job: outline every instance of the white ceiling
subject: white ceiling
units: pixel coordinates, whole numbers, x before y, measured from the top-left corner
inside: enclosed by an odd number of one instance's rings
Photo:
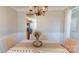
[[[66,6],[49,6],[48,8],[49,12],[51,9],[53,11],[58,10],[62,11],[66,9],[68,7]],[[10,8],[12,8],[17,11],[23,12],[27,10],[28,8],[28,6],[13,6]]]

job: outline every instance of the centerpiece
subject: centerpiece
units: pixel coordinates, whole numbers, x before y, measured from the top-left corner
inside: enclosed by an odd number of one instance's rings
[[[39,40],[39,38],[41,34],[41,32],[37,31],[32,34],[34,35],[36,39],[33,43],[33,46],[38,47],[42,46],[42,41]]]

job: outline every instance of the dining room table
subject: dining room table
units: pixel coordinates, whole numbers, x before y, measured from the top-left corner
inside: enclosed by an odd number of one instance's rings
[[[52,42],[54,43],[47,41],[42,41],[43,43],[43,45],[39,47],[37,47],[33,46],[33,40],[23,40],[8,50],[7,53],[69,53],[69,51],[63,47],[60,43],[56,43]]]

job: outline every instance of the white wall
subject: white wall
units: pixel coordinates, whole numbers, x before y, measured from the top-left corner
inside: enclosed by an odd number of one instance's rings
[[[76,31],[79,32],[79,7],[78,9],[77,14],[76,18],[77,16],[77,20]]]
[[[19,33],[18,33],[18,38],[20,40],[26,39],[26,33],[25,32],[26,32],[26,28],[28,27],[26,26],[27,21],[26,21],[27,18],[26,18],[26,13],[25,12],[18,12],[17,16],[18,15],[18,31]],[[25,33],[25,34],[24,33]]]
[[[11,34],[17,32],[17,12],[9,7],[0,7],[0,36]]]
[[[64,11],[48,11],[46,15],[45,16],[41,16],[37,17],[37,30],[40,30],[43,34],[43,35],[49,39],[50,40],[54,40],[55,39],[57,41],[62,41],[63,40],[64,26],[64,22],[65,18],[64,20],[65,14],[64,16]],[[18,19],[19,23],[18,24],[19,28],[19,32],[25,32],[26,27],[25,22],[26,24],[26,17],[25,13],[21,12],[18,12]]]
[[[47,12],[48,13],[44,16],[38,16],[37,23],[37,29],[38,29],[44,32],[49,32],[62,33],[64,32],[64,27],[63,29],[64,25],[64,12],[60,11],[51,11]]]
[[[17,24],[18,26],[17,21],[17,12],[9,7],[0,7],[0,52],[5,52],[7,49],[4,42],[5,39],[3,39],[4,37],[10,35],[11,35],[17,32]],[[16,37],[15,35],[14,37]],[[2,37],[3,37],[3,38],[2,38]]]
[[[26,30],[26,22],[27,24],[26,19],[26,14],[23,12],[18,12],[18,32],[25,32]]]
[[[64,23],[65,17],[64,19],[65,16],[64,11],[48,11],[46,15],[44,16],[38,16],[37,19],[38,17],[37,22],[37,30],[39,30],[46,35],[49,39],[50,40],[54,40],[54,39],[58,41],[62,41],[63,39],[64,27]]]

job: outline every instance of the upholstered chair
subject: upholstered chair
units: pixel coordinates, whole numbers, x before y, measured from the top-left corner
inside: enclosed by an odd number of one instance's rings
[[[64,46],[69,52],[73,53],[78,52],[79,45],[79,41],[75,39],[66,39],[64,42]]]

